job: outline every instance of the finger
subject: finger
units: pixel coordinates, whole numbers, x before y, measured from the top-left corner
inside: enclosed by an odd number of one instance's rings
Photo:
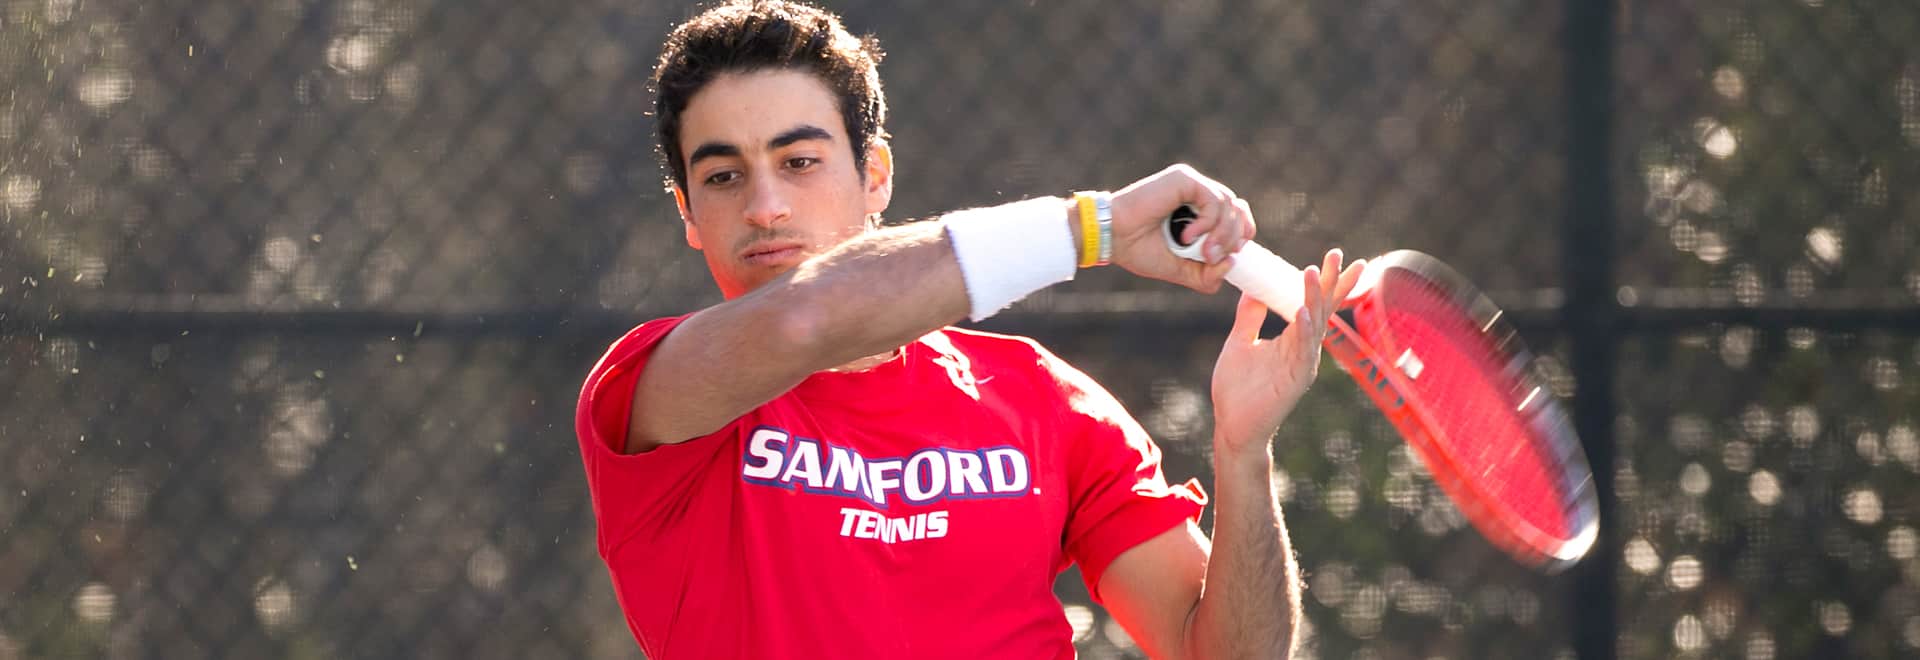
[[[1298,322],[1287,329],[1295,335],[1290,339],[1293,343],[1291,350],[1297,355],[1302,357],[1305,364],[1299,365],[1310,372],[1314,362],[1317,362],[1317,351],[1325,333],[1324,328],[1328,327],[1327,319],[1315,313],[1311,305],[1304,305],[1297,319]]]
[[[1244,219],[1247,213],[1247,204],[1221,185],[1219,189],[1227,198],[1227,207],[1222,216],[1220,224],[1210,235],[1209,239],[1223,256],[1237,253],[1247,239]]]
[[[1245,239],[1245,231],[1241,220],[1243,203],[1222,186],[1218,189],[1226,196],[1226,202],[1218,225],[1209,235],[1208,254],[1222,255],[1221,261],[1226,261],[1225,257],[1236,253]]]
[[[1234,212],[1224,219],[1222,229],[1215,232],[1224,253],[1230,255],[1237,253],[1250,241],[1254,238],[1256,227],[1250,205],[1246,200],[1235,196],[1230,199]]]
[[[1188,202],[1194,209],[1196,216],[1190,224],[1182,237],[1184,243],[1191,244],[1202,236],[1211,234],[1220,227],[1222,218],[1231,210],[1231,197],[1214,185],[1200,177],[1192,181],[1192,187],[1182,196],[1189,197]],[[1218,261],[1212,251],[1214,242],[1210,235],[1208,245],[1203,247],[1203,253],[1210,263]]]
[[[1318,266],[1309,266],[1302,274],[1302,284],[1305,294],[1302,306],[1297,311],[1293,322],[1283,332],[1281,342],[1294,357],[1292,367],[1302,374],[1312,373],[1313,364],[1317,362],[1317,347],[1323,336],[1323,329],[1327,324],[1322,296],[1317,286],[1320,277]]]
[[[1342,272],[1341,266],[1343,259],[1343,251],[1338,248],[1332,248],[1326,253],[1323,259],[1320,278],[1318,284],[1323,292],[1331,293],[1337,285],[1339,277]]]
[[[1233,327],[1229,334],[1229,343],[1237,342],[1252,343],[1258,341],[1261,328],[1269,311],[1261,302],[1249,295],[1242,293],[1236,309]]]
[[[1227,271],[1233,271],[1233,259],[1226,259],[1220,263],[1196,263],[1200,269],[1200,285],[1206,294],[1212,294],[1218,290],[1222,282],[1227,282]]]
[[[1304,305],[1296,312],[1294,322],[1287,326],[1276,343],[1284,347],[1284,351],[1302,355],[1318,342],[1317,334],[1312,328],[1324,321],[1318,321],[1310,306]]]
[[[1208,263],[1220,263],[1230,254],[1221,245],[1221,241],[1228,235],[1222,232],[1227,226],[1228,218],[1237,213],[1232,204],[1232,194],[1222,186],[1209,180],[1202,179],[1202,206],[1195,209],[1198,216],[1189,232],[1190,241],[1206,235],[1206,244],[1202,246],[1202,253]]]
[[[1233,264],[1230,260],[1217,263],[1207,263],[1182,260],[1191,278],[1189,287],[1202,293],[1210,294],[1218,291],[1225,280],[1226,274],[1230,271]]]
[[[1329,312],[1326,292],[1319,286],[1324,277],[1318,266],[1310,266],[1302,274],[1304,294],[1303,308],[1311,312],[1310,318],[1318,320],[1304,323],[1307,327],[1313,342],[1324,334]]]
[[[1319,285],[1322,278],[1319,266],[1309,266],[1302,274],[1303,296],[1303,307],[1309,310],[1321,311],[1325,295]]]
[[[1295,360],[1293,367],[1301,379],[1309,381],[1316,376],[1322,343],[1330,323],[1327,317],[1316,314],[1306,319],[1307,323],[1291,340],[1295,343],[1290,348]]]
[[[1368,263],[1366,259],[1356,259],[1339,277],[1339,282],[1334,294],[1331,299],[1334,305],[1343,305],[1355,287],[1362,276]]]

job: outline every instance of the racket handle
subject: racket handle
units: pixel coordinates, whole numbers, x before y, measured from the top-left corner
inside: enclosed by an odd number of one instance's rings
[[[1304,300],[1300,270],[1257,243],[1248,240],[1240,251],[1230,256],[1232,265],[1226,276],[1227,281],[1291,323]],[[1173,213],[1163,225],[1163,236],[1170,250],[1178,256],[1205,263],[1205,256],[1200,252],[1206,235],[1199,236],[1190,245],[1182,245],[1177,237],[1196,214],[1188,207],[1182,206]]]

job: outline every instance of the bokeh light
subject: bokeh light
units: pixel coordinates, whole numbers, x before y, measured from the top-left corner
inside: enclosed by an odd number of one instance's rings
[[[1704,649],[1708,646],[1708,641],[1703,624],[1697,616],[1690,614],[1682,616],[1674,625],[1673,632],[1673,643],[1679,650],[1687,652],[1696,652]]]
[[[91,582],[82,587],[74,596],[72,605],[74,613],[81,619],[89,623],[104,624],[114,616],[118,597],[107,585],[97,582]]]
[[[1902,525],[1894,527],[1888,532],[1886,544],[1886,551],[1891,558],[1899,560],[1911,560],[1920,555],[1920,535],[1911,527]]]
[[[1690,496],[1701,496],[1707,494],[1712,484],[1712,477],[1703,466],[1697,463],[1689,463],[1682,470],[1679,480],[1681,490]]]
[[[1779,481],[1770,471],[1761,470],[1754,473],[1748,480],[1748,493],[1754,501],[1764,506],[1770,506],[1778,503],[1782,493]]]
[[[1880,497],[1876,491],[1862,488],[1848,492],[1843,503],[1843,512],[1848,519],[1863,525],[1870,525],[1878,523],[1883,515],[1883,509]]]
[[[1635,537],[1627,542],[1623,555],[1625,561],[1628,567],[1636,573],[1649,576],[1661,568],[1661,561],[1652,545],[1645,538]]]
[[[1703,579],[1701,563],[1694,556],[1682,555],[1675,558],[1668,566],[1667,579],[1668,584],[1678,591],[1688,591],[1694,589],[1700,585]]]
[[[291,623],[295,615],[295,601],[292,591],[284,581],[270,576],[259,579],[254,586],[254,613],[268,630],[282,630]]]
[[[1853,623],[1851,612],[1844,603],[1836,602],[1824,602],[1817,605],[1820,626],[1827,634],[1837,636],[1844,636],[1851,630]]]

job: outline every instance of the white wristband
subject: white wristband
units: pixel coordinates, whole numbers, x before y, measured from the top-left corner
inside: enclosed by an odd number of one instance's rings
[[[1050,285],[1072,279],[1077,269],[1077,254],[1067,216],[1065,201],[1059,198],[1043,197],[987,208],[963,210],[945,215],[943,223],[961,270],[970,301],[970,318],[977,322],[985,319],[1033,292]]]

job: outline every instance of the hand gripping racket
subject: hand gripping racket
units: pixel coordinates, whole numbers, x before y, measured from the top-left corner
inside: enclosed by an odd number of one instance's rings
[[[1402,249],[1370,261],[1360,282],[1328,322],[1334,327],[1322,345],[1380,409],[1462,513],[1491,543],[1521,562],[1549,572],[1561,571],[1583,557],[1597,537],[1597,502],[1590,469],[1567,414],[1531,372],[1532,357],[1496,307],[1460,275],[1434,257]],[[1303,299],[1300,270],[1256,243],[1248,242],[1236,255],[1225,279],[1291,322]],[[1183,246],[1177,238],[1195,214],[1184,206],[1165,222],[1164,238],[1176,255],[1201,262],[1200,239]]]

